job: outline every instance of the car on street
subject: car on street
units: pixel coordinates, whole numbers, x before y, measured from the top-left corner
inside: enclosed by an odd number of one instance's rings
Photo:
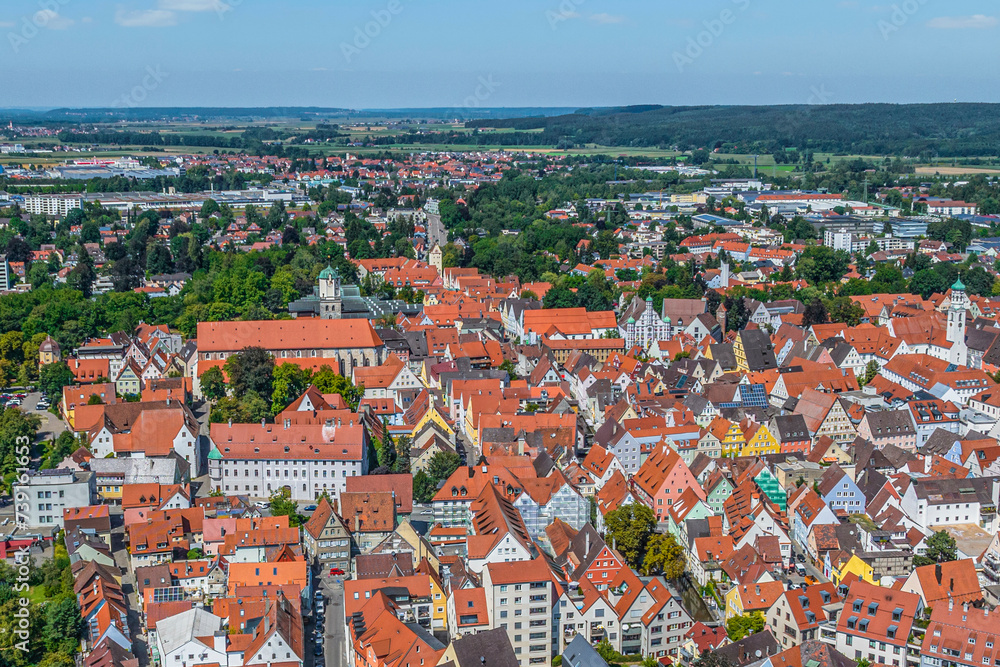
[[[317,643],[314,649],[314,655],[318,656],[323,654],[323,649],[322,645],[318,644]]]
[[[318,505],[312,504],[307,506],[304,509],[305,512],[312,512],[316,510]]]
[[[340,568],[334,567],[332,568],[331,568],[329,572],[330,576],[343,576],[346,574],[345,571]]]
[[[255,506],[262,509],[266,509],[270,507],[270,503],[266,501],[259,501],[255,503]]]

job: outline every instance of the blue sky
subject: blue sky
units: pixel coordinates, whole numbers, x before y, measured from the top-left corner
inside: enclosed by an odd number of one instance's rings
[[[399,107],[608,106],[630,104],[748,104],[979,101],[1000,102],[1000,5],[979,0],[899,0],[882,4],[859,0],[282,0],[2,0],[0,10],[0,106],[110,106],[123,100],[142,106],[220,106],[309,105],[358,108]]]

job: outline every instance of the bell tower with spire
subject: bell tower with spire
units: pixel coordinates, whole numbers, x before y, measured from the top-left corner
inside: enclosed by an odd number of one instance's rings
[[[961,365],[967,365],[968,359],[968,352],[966,344],[966,321],[968,305],[969,304],[964,285],[959,278],[952,288],[948,317],[946,338],[952,345],[949,360],[953,363]]]
[[[338,272],[329,266],[320,273],[318,290],[320,303],[320,319],[342,319],[342,303],[341,280]]]

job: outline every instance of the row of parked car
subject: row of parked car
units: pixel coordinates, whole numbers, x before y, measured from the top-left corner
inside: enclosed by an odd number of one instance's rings
[[[314,616],[315,624],[311,634],[311,639],[314,644],[315,667],[324,667],[324,649],[323,645],[325,629],[324,622],[325,600],[322,590],[317,590],[315,594],[314,607]]]
[[[0,393],[0,406],[7,407],[16,407],[21,406],[26,394],[22,393]]]

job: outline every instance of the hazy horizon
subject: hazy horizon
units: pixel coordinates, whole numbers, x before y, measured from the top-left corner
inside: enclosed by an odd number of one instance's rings
[[[394,0],[338,5],[311,0],[267,4],[246,0],[9,0],[0,11],[4,67],[0,71],[5,107],[88,108],[115,106],[127,95],[132,105],[160,107],[221,106],[229,107],[314,106],[365,109],[468,107],[601,107],[646,104],[668,105],[983,102],[1000,102],[996,73],[969,63],[995,62],[1000,51],[998,16],[982,13],[982,3],[960,0],[943,5],[920,0],[884,5],[858,0],[831,1],[806,5],[788,0],[715,0],[699,3],[586,0],[512,0],[501,5],[440,0],[429,6]]]

